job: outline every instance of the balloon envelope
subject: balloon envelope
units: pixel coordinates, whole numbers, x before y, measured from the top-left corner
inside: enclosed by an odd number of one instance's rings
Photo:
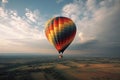
[[[64,51],[70,44],[73,40],[75,36],[76,32],[76,26],[72,20],[66,17],[57,17],[53,18],[49,20],[48,21],[46,24],[45,33],[47,38],[52,45],[54,45],[54,47],[58,50],[59,54],[61,51],[63,54]]]

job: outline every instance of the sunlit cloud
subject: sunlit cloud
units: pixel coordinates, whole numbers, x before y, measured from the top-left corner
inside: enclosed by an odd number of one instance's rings
[[[44,27],[44,21],[42,21],[42,17],[40,16],[40,12],[37,10],[32,11],[26,8],[25,13],[25,15],[21,17],[22,16],[19,16],[16,10],[7,9],[2,7],[0,7],[0,49],[1,53],[4,49],[4,51],[8,51],[8,52],[10,51],[7,49],[10,49],[12,52],[12,49],[14,49],[13,45],[14,46],[20,47],[15,49],[18,49],[24,51],[21,49],[20,48],[26,47],[26,48],[28,47],[24,45],[27,43],[23,43],[28,41],[35,42],[37,40],[41,40],[45,39],[44,30],[43,31]],[[5,1],[7,0],[3,0],[3,3],[7,2]],[[21,41],[22,39],[22,43]],[[10,47],[8,48],[6,47]]]
[[[44,37],[43,32],[43,28],[41,31],[38,29],[36,28],[40,28],[39,25],[35,24],[37,25],[31,25],[30,22],[29,24],[27,20],[30,20],[25,18],[26,17],[22,17],[18,16],[17,12],[12,10],[8,11],[9,10],[3,10],[5,9],[1,8],[1,12],[0,13],[1,13],[0,17],[3,19],[0,20],[1,30],[0,28],[1,33],[4,33],[4,35],[1,34],[0,36],[1,36],[8,39],[25,39],[29,38],[36,39],[43,39]],[[36,22],[36,21],[37,20],[33,21]]]

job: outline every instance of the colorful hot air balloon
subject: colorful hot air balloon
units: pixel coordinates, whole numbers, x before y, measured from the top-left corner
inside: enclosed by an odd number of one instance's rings
[[[62,55],[64,51],[67,47],[68,47],[73,40],[75,36],[76,32],[76,26],[72,20],[66,17],[57,17],[53,18],[49,20],[48,21],[46,24],[45,33],[47,38],[52,45],[54,45],[54,46],[57,50],[61,56],[62,57],[61,53]]]

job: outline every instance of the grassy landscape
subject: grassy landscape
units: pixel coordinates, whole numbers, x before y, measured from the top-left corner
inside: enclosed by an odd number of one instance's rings
[[[120,60],[119,58],[115,58],[99,57],[64,57],[63,59],[59,59],[55,56],[0,56],[0,80],[120,80]]]

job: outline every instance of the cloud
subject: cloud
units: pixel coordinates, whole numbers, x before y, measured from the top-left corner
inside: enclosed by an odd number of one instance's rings
[[[8,0],[2,0],[2,3],[8,3]]]
[[[92,25],[94,25],[92,21],[93,20],[89,18],[93,15],[92,14],[88,14],[90,10],[87,8],[90,7],[94,2],[91,3],[89,0],[87,2],[79,1],[81,0],[76,1],[76,0],[72,3],[70,3],[64,6],[62,10],[62,15],[68,17],[70,17],[75,23],[77,27],[77,33],[78,31],[77,37],[81,37],[79,38],[83,40],[78,40],[77,38],[77,41],[84,42],[92,39],[96,37],[95,34],[96,34],[95,31],[93,31],[94,26]],[[91,9],[93,9],[92,7]],[[89,32],[88,30],[89,28]]]
[[[35,23],[39,25],[39,21],[41,21],[42,20],[40,14],[39,10],[36,10],[32,11],[27,8],[26,8],[25,12],[26,11],[25,15],[29,21],[30,22],[31,22]]]
[[[96,10],[96,2],[98,1],[94,0],[87,0],[86,5],[87,8],[89,10],[87,11]]]
[[[62,15],[68,17],[73,18],[71,19],[76,20],[80,14],[81,12],[77,10],[81,10],[81,5],[80,7],[79,3],[70,3],[66,5],[65,5],[62,10]],[[81,4],[81,3],[80,2],[80,4]]]
[[[27,18],[23,16],[23,17],[18,16],[17,11],[9,10],[6,11],[2,8],[0,8],[0,12],[1,16],[0,14],[1,19],[0,22],[1,27],[0,31],[5,34],[3,36],[1,33],[1,36],[5,37],[3,38],[12,39],[17,39],[15,38],[20,39],[25,39],[29,38],[36,39],[41,39],[45,37],[41,35],[44,35],[42,34],[43,32],[42,33],[43,30],[40,31],[38,28],[40,28],[39,25],[35,24],[37,25],[32,25],[26,20],[31,20],[31,18],[28,18],[27,16]],[[35,22],[37,23],[36,19],[35,21],[34,19],[34,24]],[[42,26],[42,23],[41,24]]]
[[[115,23],[119,22],[117,21],[119,14],[119,10],[120,12],[119,5],[120,4],[119,0],[109,0],[97,2],[96,0],[88,0],[85,2],[84,2],[80,0],[76,0],[72,3],[70,3],[66,5],[63,7],[61,15],[62,14],[64,16],[69,17],[74,21],[77,26],[77,29],[79,34],[77,36],[81,38],[81,33],[82,35],[82,40],[86,39],[89,40],[90,38],[90,40],[97,37],[97,35],[102,33],[102,30],[103,32],[105,28],[109,29],[111,27],[109,27],[110,25],[113,26],[113,23],[110,22],[110,20],[116,19],[117,22]],[[84,39],[83,37],[84,34]],[[89,36],[89,39],[88,38]]]
[[[85,1],[79,0],[74,0],[74,2],[72,3],[66,4],[62,9],[62,15],[70,18],[74,21],[77,27],[77,33],[76,38],[73,45],[75,44],[80,47],[76,49],[80,50],[79,49],[81,50],[81,47],[83,47],[83,45],[87,47],[88,46],[91,50],[92,53],[92,50],[96,50],[96,53],[101,52],[105,53],[108,52],[112,53],[116,52],[117,56],[118,55],[118,48],[120,48],[120,40],[119,35],[120,25],[119,21],[120,21],[120,2],[119,0],[104,0],[100,1],[94,0],[89,0]],[[87,45],[85,44],[91,41],[96,41],[97,39],[97,42],[95,43]],[[82,46],[80,45],[81,44],[82,44]],[[116,50],[117,48],[117,51],[114,50]],[[111,44],[112,42],[112,46]],[[77,45],[78,43],[79,45]],[[94,46],[92,45],[94,44]],[[92,49],[93,48],[95,49]]]
[[[41,16],[39,11],[37,10],[32,11],[28,9],[25,10],[25,15],[22,16],[22,17],[18,15],[17,11],[15,10],[8,9],[1,7],[0,8],[0,52],[8,52],[13,50],[14,52],[14,47],[16,50],[20,50],[24,51],[25,50],[21,50],[26,47],[26,48],[31,49],[32,45],[30,47],[29,45],[34,43],[39,42],[36,44],[40,44],[40,41],[38,42],[38,40],[44,40],[45,39],[44,30],[43,32],[44,26],[44,20],[42,16]],[[17,46],[16,49],[14,46]],[[30,43],[27,43],[28,42]]]
[[[56,0],[56,4],[57,2],[58,4],[63,2],[65,0]]]

